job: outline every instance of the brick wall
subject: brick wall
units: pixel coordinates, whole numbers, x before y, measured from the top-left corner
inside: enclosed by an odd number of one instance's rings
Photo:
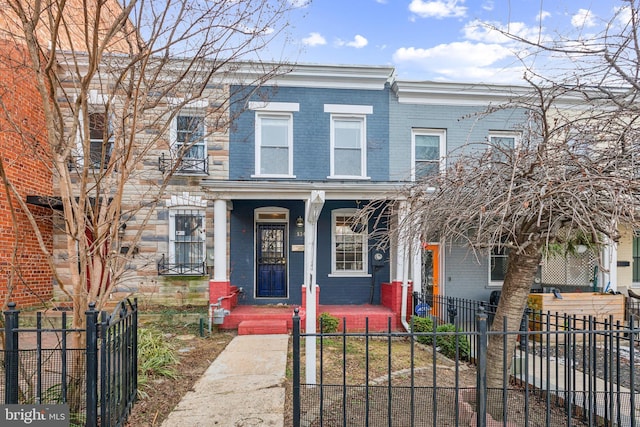
[[[3,105],[0,116],[0,153],[7,178],[15,188],[21,200],[25,201],[27,195],[52,195],[52,180],[50,168],[44,161],[48,156],[45,122],[40,97],[35,88],[34,75],[25,65],[28,60],[22,49],[10,41],[0,40],[0,94]],[[0,260],[0,299],[4,300],[9,286],[14,288],[10,299],[22,307],[50,299],[52,295],[52,275],[47,258],[42,251],[25,213],[14,194],[8,198],[5,186],[0,184]],[[50,209],[28,205],[29,210],[36,220],[46,248],[52,251],[52,213]]]

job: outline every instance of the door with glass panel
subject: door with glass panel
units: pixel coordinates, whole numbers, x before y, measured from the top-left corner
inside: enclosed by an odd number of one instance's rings
[[[257,230],[256,261],[256,297],[287,297],[287,263],[286,224],[280,223],[257,223]]]
[[[431,304],[432,310],[431,315],[438,315],[438,305],[435,297],[439,296],[439,246],[431,244],[423,244],[422,261],[422,291],[426,302]]]

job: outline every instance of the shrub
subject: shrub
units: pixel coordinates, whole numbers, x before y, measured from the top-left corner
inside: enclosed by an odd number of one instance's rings
[[[334,333],[338,331],[339,319],[326,312],[324,312],[319,315],[318,320],[320,327],[320,333]]]
[[[458,352],[460,360],[468,360],[470,352],[470,346],[467,337],[462,335],[444,335],[441,333],[454,332],[460,331],[452,324],[443,324],[436,327],[435,331],[436,341],[436,347],[440,353],[450,358],[456,358],[456,336],[458,340]],[[434,323],[432,318],[428,317],[419,317],[415,316],[412,318],[413,332],[418,334],[416,338],[418,342],[424,345],[433,345],[433,331]]]
[[[418,333],[433,333],[433,320],[429,317],[422,317],[412,316],[412,322],[413,332]],[[427,334],[421,335],[417,335],[417,341],[422,344],[427,345],[431,345],[432,341],[432,336]]]
[[[438,333],[457,332],[460,330],[453,325],[449,323],[441,325],[436,328],[436,346],[440,352],[447,357],[454,359],[456,358],[456,340],[457,340],[459,360],[468,360],[470,352],[470,345],[466,336],[458,334],[445,335],[441,335]]]

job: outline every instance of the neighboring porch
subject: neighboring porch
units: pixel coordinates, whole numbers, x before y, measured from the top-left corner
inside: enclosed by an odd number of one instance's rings
[[[220,308],[228,311],[219,327],[226,330],[238,330],[238,335],[287,333],[292,329],[294,310],[298,308],[301,319],[306,320],[306,291],[303,286],[303,300],[301,305],[288,305],[284,304],[266,305],[238,305],[238,292],[235,286],[230,285],[226,287],[212,281],[210,287],[211,301],[220,301]],[[402,329],[402,283],[398,282],[382,283],[381,296],[381,305],[362,304],[358,305],[319,305],[319,287],[316,287],[316,297],[315,311],[318,316],[325,312],[340,319],[339,331],[343,331],[343,324],[346,324],[347,332],[365,331],[367,327],[370,332],[395,331]],[[412,310],[412,293],[411,284],[407,285],[405,312],[407,317],[411,316]]]

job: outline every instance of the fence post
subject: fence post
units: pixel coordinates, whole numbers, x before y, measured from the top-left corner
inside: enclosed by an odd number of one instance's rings
[[[528,344],[529,336],[528,331],[529,319],[531,315],[532,311],[529,307],[526,307],[523,314],[519,327],[519,331],[525,333],[521,334],[520,333],[519,349],[524,351],[528,348]]]
[[[294,308],[293,324],[293,328],[292,332],[293,336],[293,411],[293,427],[300,427],[301,409],[300,382],[300,325],[299,308]]]
[[[19,360],[18,348],[19,348],[18,332],[16,330],[19,325],[19,315],[20,311],[16,309],[16,303],[11,301],[8,305],[8,310],[4,312],[5,318],[5,382],[6,386],[5,391],[5,404],[18,404],[19,387],[18,384]]]
[[[86,406],[86,427],[96,427],[98,424],[97,420],[98,388],[98,362],[97,358],[98,336],[98,312],[95,308],[95,302],[90,302],[89,309],[85,312],[86,318]]]
[[[476,318],[476,322],[478,334],[477,355],[477,393],[476,400],[477,422],[477,427],[486,427],[487,403],[487,350],[488,344],[487,327],[488,317],[486,312],[484,306],[480,306]]]
[[[455,320],[457,316],[457,309],[455,305],[455,303],[451,297],[447,298],[448,305],[448,309],[447,309],[449,317],[449,323],[455,325]]]

